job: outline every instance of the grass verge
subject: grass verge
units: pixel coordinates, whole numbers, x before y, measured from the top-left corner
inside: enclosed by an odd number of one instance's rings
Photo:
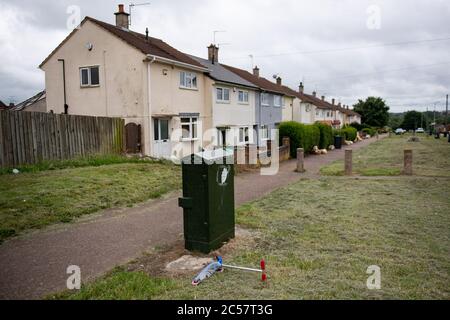
[[[403,150],[408,149],[413,149],[413,169],[415,175],[424,176],[443,176],[450,177],[450,144],[444,139],[437,140],[432,137],[424,135],[419,136],[421,142],[408,142],[410,135],[405,136],[393,136],[373,143],[367,147],[354,152],[353,159],[353,171],[357,174],[365,176],[396,176],[402,174],[403,164]],[[331,176],[342,176],[344,172],[344,165],[343,160],[339,160],[321,169],[321,174]]]
[[[393,177],[389,178],[347,178],[326,177],[316,180],[303,180],[286,188],[281,189],[260,200],[241,207],[237,213],[238,224],[257,231],[251,245],[243,241],[225,258],[229,263],[246,266],[257,266],[260,258],[266,258],[269,277],[267,284],[261,283],[257,274],[228,270],[209,279],[196,288],[189,285],[194,274],[177,277],[164,276],[153,280],[151,276],[123,270],[84,286],[81,291],[56,298],[71,299],[97,299],[106,296],[117,299],[229,299],[450,299],[450,259],[448,254],[450,247],[449,231],[450,219],[450,179]],[[368,290],[366,283],[368,278],[367,269],[371,264],[381,267],[382,279],[381,290]],[[163,278],[174,286],[168,286],[163,281],[159,292],[146,286],[147,281],[161,281]]]
[[[93,166],[85,166],[78,163],[81,167],[50,171],[42,171],[12,175],[0,175],[0,241],[29,229],[36,229],[56,223],[63,222],[70,222],[75,218],[107,208],[129,206],[154,198],[181,187],[181,169],[173,164],[140,160],[136,162]]]

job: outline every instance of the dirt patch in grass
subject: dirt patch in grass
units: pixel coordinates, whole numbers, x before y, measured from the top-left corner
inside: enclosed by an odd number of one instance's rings
[[[0,175],[0,241],[29,229],[37,229],[54,223],[69,222],[75,218],[107,208],[127,206],[131,206],[149,199],[157,198],[166,193],[181,188],[181,171],[179,167],[170,164],[147,162],[108,165],[95,167],[87,167],[13,175]]]
[[[432,137],[421,135],[418,142],[408,142],[409,136],[394,136],[380,140],[370,145],[366,148],[356,151],[353,156],[353,167],[355,174],[359,174],[365,176],[393,176],[400,175],[403,169],[403,150],[408,149],[413,149],[413,170],[415,175],[422,176],[441,176],[450,177],[450,144],[442,139],[437,140]],[[342,159],[322,168],[320,172],[324,175],[335,176],[342,176],[344,171],[343,169],[344,165]]]

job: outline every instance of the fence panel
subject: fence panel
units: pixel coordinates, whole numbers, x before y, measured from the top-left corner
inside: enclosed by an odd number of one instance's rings
[[[41,112],[22,112],[1,110],[0,115],[0,167],[6,168],[28,164],[32,164],[48,160],[63,160],[83,156],[105,154],[119,154],[123,152],[124,140],[124,120],[119,118],[112,118],[40,113]]]

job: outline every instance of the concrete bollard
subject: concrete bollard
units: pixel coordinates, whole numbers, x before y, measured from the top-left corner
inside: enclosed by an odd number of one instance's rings
[[[306,171],[304,167],[304,149],[302,148],[298,148],[297,151],[297,167],[296,172],[303,173]]]
[[[346,149],[345,152],[345,175],[352,175],[352,150],[350,149]]]
[[[404,169],[403,174],[406,175],[412,175],[413,173],[413,167],[412,169],[413,163],[413,151],[411,150],[404,150]]]

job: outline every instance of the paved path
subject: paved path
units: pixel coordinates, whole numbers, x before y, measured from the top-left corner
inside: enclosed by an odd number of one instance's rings
[[[67,276],[66,270],[69,265],[80,265],[83,283],[101,275],[118,265],[124,264],[140,256],[144,252],[156,246],[169,245],[182,238],[182,211],[178,206],[178,191],[158,200],[145,203],[133,208],[111,209],[70,224],[60,225],[15,238],[0,245],[0,299],[38,299],[46,295],[65,289]],[[236,203],[238,205],[260,198],[278,188],[297,181],[303,177],[315,177],[321,167],[344,156],[344,150],[335,150],[327,155],[306,157],[305,164],[308,173],[300,174],[294,172],[296,165],[295,159],[281,164],[279,172],[276,176],[262,176],[257,173],[248,173],[237,176],[235,181]],[[376,140],[370,139],[351,146],[355,150],[368,145]]]

